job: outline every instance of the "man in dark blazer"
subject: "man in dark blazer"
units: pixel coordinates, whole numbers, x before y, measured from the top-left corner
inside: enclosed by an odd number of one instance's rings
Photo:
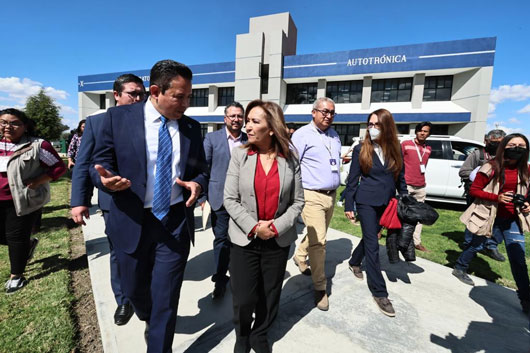
[[[78,224],[85,224],[83,218],[89,218],[89,208],[91,204],[91,199],[94,186],[89,173],[97,173],[94,168],[91,168],[94,149],[105,114],[101,113],[87,118],[81,146],[77,156],[76,163],[72,177],[71,198],[71,209],[72,219]],[[142,101],[145,96],[145,88],[141,79],[133,74],[125,74],[118,77],[115,81],[113,87],[114,96],[117,106],[132,104]],[[109,241],[110,255],[110,264],[111,286],[117,304],[117,308],[114,314],[114,321],[116,325],[125,325],[131,318],[133,311],[128,299],[124,295],[120,285],[118,264],[112,244]],[[110,207],[111,196],[103,190],[98,190],[98,205],[102,212],[105,222],[107,221]]]
[[[112,198],[106,232],[114,246],[120,267],[122,289],[130,300],[139,319],[146,322],[147,352],[170,352],[175,330],[178,302],[190,245],[194,238],[194,221],[193,208],[198,195],[207,187],[207,170],[199,123],[184,115],[192,93],[191,83],[192,73],[189,67],[171,60],[164,60],[156,63],[150,71],[150,97],[145,103],[117,107],[109,109],[104,120],[94,157],[95,166],[100,176],[96,183],[112,192]]]
[[[233,148],[238,147],[246,143],[247,139],[247,135],[241,131],[243,126],[244,112],[243,106],[238,102],[233,102],[225,107],[224,114],[225,127],[219,130],[206,134],[204,141],[204,148],[209,170],[209,178],[208,193],[207,197],[212,209],[212,224],[213,232],[215,237],[213,243],[215,262],[215,272],[211,279],[215,284],[212,294],[212,299],[217,299],[224,296],[229,278],[226,274],[228,269],[230,252],[230,242],[228,238],[228,225],[230,217],[225,209],[223,205],[223,193],[226,176]],[[200,199],[201,206],[203,206],[204,199]]]

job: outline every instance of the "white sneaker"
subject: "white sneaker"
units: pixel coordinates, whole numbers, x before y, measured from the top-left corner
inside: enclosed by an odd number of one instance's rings
[[[6,294],[11,294],[16,291],[24,287],[28,283],[26,279],[22,276],[17,278],[12,278],[7,281],[5,285],[6,290]]]

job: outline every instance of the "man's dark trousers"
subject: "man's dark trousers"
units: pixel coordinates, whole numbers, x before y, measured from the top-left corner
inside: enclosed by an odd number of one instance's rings
[[[110,265],[110,274],[111,286],[117,305],[124,305],[130,302],[125,296],[122,290],[121,286],[120,277],[120,273],[117,256],[111,241],[109,237],[107,237],[109,245]],[[108,211],[102,210],[103,215],[105,223],[107,222],[108,218]]]
[[[178,303],[186,264],[190,249],[190,238],[188,234],[184,212],[184,201],[171,207],[168,216],[176,227],[172,235],[152,213],[150,208],[144,210],[144,222],[139,246],[135,253],[129,254],[122,251],[116,250],[121,271],[121,282],[122,288],[132,304],[139,319],[149,323],[148,352],[170,353],[176,324]]]
[[[213,243],[215,266],[215,272],[212,277],[212,281],[215,282],[215,286],[225,287],[229,279],[229,278],[226,274],[228,270],[230,255],[230,242],[228,238],[228,226],[230,217],[224,207],[222,207],[216,211],[212,211],[212,228],[215,237]]]

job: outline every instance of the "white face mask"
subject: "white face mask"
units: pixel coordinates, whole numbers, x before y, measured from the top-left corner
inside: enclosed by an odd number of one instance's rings
[[[374,127],[368,129],[370,136],[371,140],[373,140],[377,139],[380,134],[380,130]]]

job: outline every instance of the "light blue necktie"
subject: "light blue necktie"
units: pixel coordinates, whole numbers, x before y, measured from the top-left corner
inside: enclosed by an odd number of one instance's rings
[[[161,220],[169,213],[170,204],[172,181],[172,172],[171,168],[172,154],[172,142],[167,125],[167,118],[161,116],[161,124],[158,133],[158,151],[156,165],[156,172],[154,190],[152,213],[154,214],[157,219]]]

